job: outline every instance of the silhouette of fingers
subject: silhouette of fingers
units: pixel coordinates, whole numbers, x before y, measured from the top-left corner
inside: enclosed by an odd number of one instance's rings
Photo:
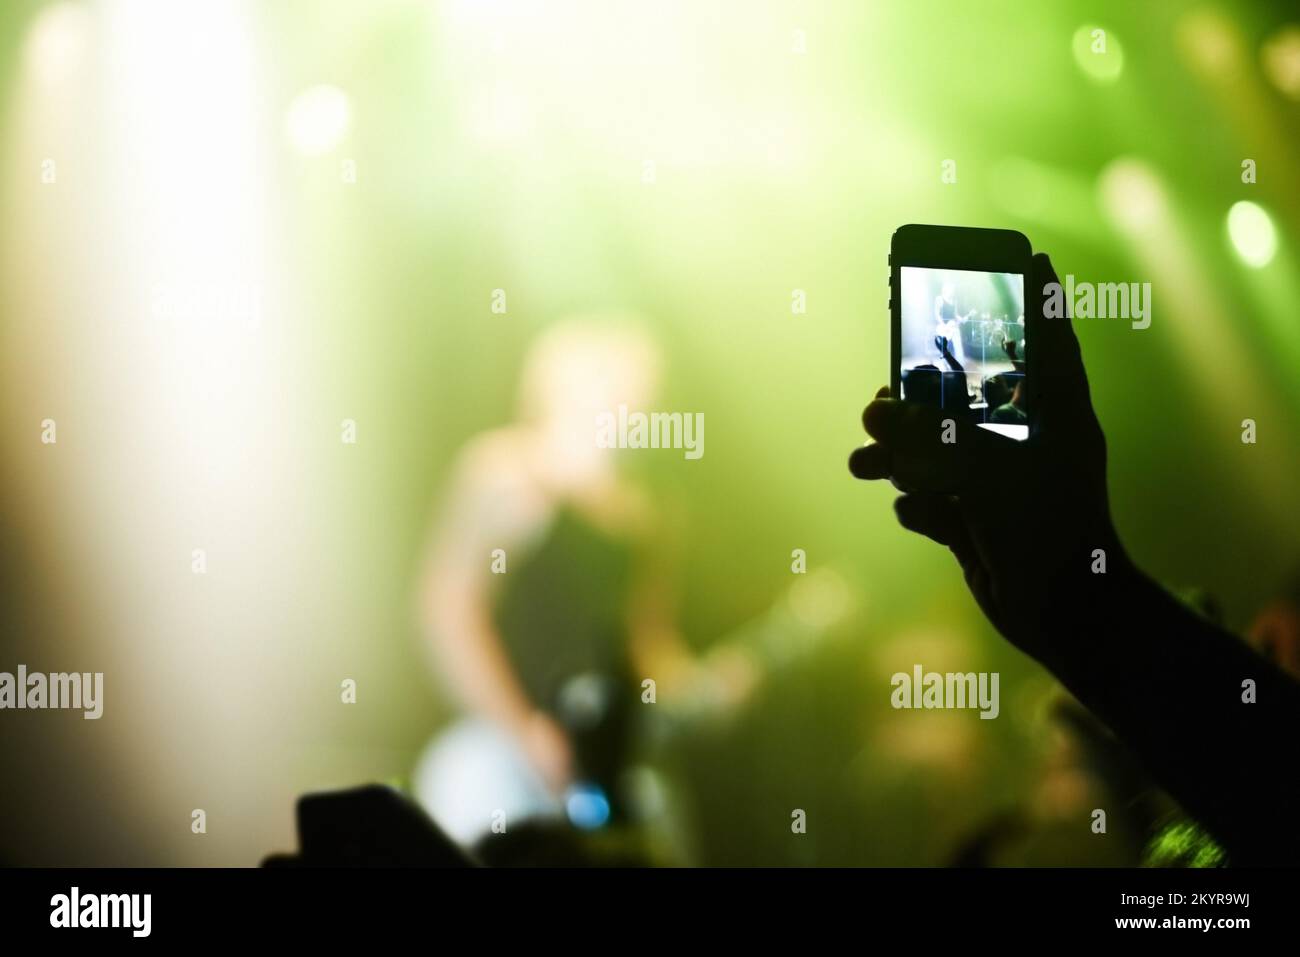
[[[884,450],[868,454],[863,450],[857,454],[859,466],[873,469],[873,475],[883,467],[894,482],[908,491],[954,494],[978,490],[988,485],[999,471],[1005,471],[1019,443],[983,429],[942,410],[891,399],[876,399],[863,413],[864,428]]]
[[[865,446],[857,448],[852,452],[849,458],[849,470],[857,478],[865,480],[889,479],[890,475],[889,454],[887,449],[876,443],[872,443]]]
[[[889,479],[890,475],[888,451],[874,442],[854,449],[849,458],[849,470],[856,478],[867,480]],[[888,398],[890,394],[890,387],[886,385],[880,387],[875,394],[876,399]]]
[[[922,493],[907,493],[895,500],[894,507],[899,522],[904,528],[922,535],[950,548],[964,567],[973,558],[975,551],[959,507],[953,499],[947,496]]]

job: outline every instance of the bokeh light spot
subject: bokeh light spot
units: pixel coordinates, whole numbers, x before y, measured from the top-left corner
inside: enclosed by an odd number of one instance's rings
[[[1107,165],[1099,176],[1098,191],[1103,211],[1112,223],[1127,233],[1137,235],[1148,232],[1167,217],[1167,206],[1164,191],[1157,175],[1145,162],[1131,158],[1119,158]]]
[[[1251,201],[1239,201],[1230,208],[1227,219],[1228,234],[1233,247],[1243,262],[1254,268],[1261,268],[1269,264],[1275,256],[1277,248],[1277,233],[1271,218],[1263,208]]]
[[[1291,99],[1300,99],[1300,26],[1290,25],[1278,30],[1261,48],[1261,60],[1264,71],[1276,88]]]
[[[1112,31],[1093,24],[1085,24],[1077,29],[1073,37],[1072,47],[1076,63],[1087,77],[1097,83],[1108,84],[1117,81],[1123,71],[1123,49],[1118,39]]]

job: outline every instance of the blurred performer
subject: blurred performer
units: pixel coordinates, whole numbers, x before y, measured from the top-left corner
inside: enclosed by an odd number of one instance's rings
[[[624,818],[630,804],[620,792],[645,677],[675,697],[705,696],[721,707],[743,698],[753,680],[745,655],[723,649],[703,662],[693,656],[672,627],[664,564],[652,536],[663,522],[644,492],[615,468],[618,451],[597,444],[597,417],[624,404],[636,411],[654,397],[659,363],[656,347],[635,324],[608,317],[562,322],[543,333],[525,360],[517,422],[474,438],[459,454],[430,551],[421,594],[422,615],[442,676],[469,716],[435,739],[414,775],[417,797],[439,824],[465,847],[492,831],[493,825],[554,821],[592,829]]]

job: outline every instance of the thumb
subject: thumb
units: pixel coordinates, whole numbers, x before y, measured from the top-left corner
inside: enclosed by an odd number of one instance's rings
[[[1071,322],[1065,292],[1047,254],[1034,254],[1026,307],[1027,345],[1031,402],[1040,428],[1056,429],[1093,420],[1089,389],[1080,346]]]

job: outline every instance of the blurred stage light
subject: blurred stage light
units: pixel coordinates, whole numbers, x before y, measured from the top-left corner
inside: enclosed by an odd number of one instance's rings
[[[60,2],[43,9],[33,23],[27,42],[27,54],[29,67],[38,80],[44,83],[53,83],[66,76],[82,61],[89,43],[93,17],[84,6],[70,2]]]
[[[1185,17],[1178,27],[1178,40],[1192,65],[1208,74],[1221,76],[1234,72],[1239,68],[1241,59],[1240,39],[1232,24],[1217,12],[1203,8]]]
[[[1098,190],[1103,211],[1112,224],[1130,236],[1148,235],[1168,220],[1168,205],[1160,179],[1145,162],[1131,158],[1117,158],[1103,169],[1098,180]]]
[[[1085,24],[1077,29],[1073,37],[1072,48],[1076,63],[1087,77],[1097,83],[1108,84],[1117,81],[1123,71],[1123,49],[1118,39],[1112,31],[1093,24]]]
[[[1300,26],[1291,25],[1281,28],[1261,48],[1261,59],[1264,71],[1274,85],[1283,93],[1293,99],[1300,99]]]
[[[847,582],[834,569],[824,568],[802,577],[791,587],[789,597],[791,613],[805,626],[817,629],[827,628],[842,618],[852,603],[853,595]]]
[[[1277,250],[1277,233],[1271,218],[1263,208],[1251,201],[1239,201],[1230,208],[1227,219],[1227,231],[1233,247],[1243,262],[1254,268],[1261,268],[1272,262]]]
[[[290,142],[300,154],[311,157],[331,152],[341,143],[350,126],[350,106],[347,96],[338,88],[327,85],[319,85],[302,92],[291,103],[287,114],[286,127]]]
[[[1269,389],[1254,371],[1256,367],[1248,336],[1243,333],[1240,302],[1231,301],[1216,281],[1212,263],[1192,240],[1192,231],[1173,203],[1165,179],[1144,161],[1124,156],[1111,162],[1099,175],[1098,190],[1103,212],[1119,234],[1118,249],[1126,249],[1134,267],[1134,277],[1152,284],[1157,305],[1153,309],[1153,324],[1170,332],[1164,340],[1187,366],[1189,381],[1228,381],[1234,383],[1233,402],[1245,409],[1270,407]],[[1264,509],[1283,511],[1292,494],[1286,476],[1264,457],[1247,457],[1240,474]],[[1199,412],[1209,416],[1223,413],[1223,397],[1213,390],[1202,390],[1195,400]]]

